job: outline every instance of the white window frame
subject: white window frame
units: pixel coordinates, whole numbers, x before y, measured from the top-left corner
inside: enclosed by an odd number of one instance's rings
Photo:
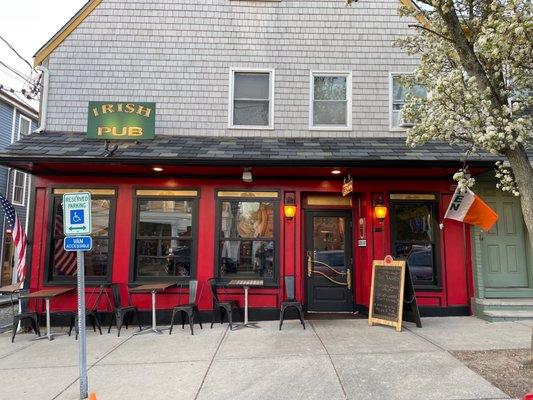
[[[393,72],[389,74],[389,131],[403,132],[407,130],[411,126],[393,126],[393,112],[394,90],[394,78],[397,77],[407,76],[411,76],[414,74],[410,73]]]
[[[263,130],[267,129],[271,130],[274,129],[274,100],[275,78],[275,69],[242,68],[238,67],[231,67],[229,73],[229,100],[228,129],[240,129]],[[234,125],[233,121],[234,101],[234,81],[235,73],[268,73],[270,81],[269,90],[269,125]]]
[[[21,136],[21,126],[22,126],[21,122],[23,119],[27,121],[29,123],[29,127],[28,132],[24,135],[28,135],[31,134],[32,122],[33,121],[29,118],[28,118],[22,114],[19,114],[19,120],[17,136],[17,140],[20,140]]]
[[[352,71],[324,71],[310,70],[309,105],[309,130],[326,131],[347,131],[352,130]],[[346,77],[346,95],[347,99],[346,108],[347,106],[346,115],[346,125],[313,125],[314,101],[314,76],[342,76]]]
[[[14,205],[21,206],[25,206],[26,194],[27,178],[27,174],[21,171],[20,171],[13,169],[12,184],[12,190],[11,197],[13,206]],[[17,202],[15,199],[15,188],[16,178],[17,174],[22,174],[23,178],[22,202]]]

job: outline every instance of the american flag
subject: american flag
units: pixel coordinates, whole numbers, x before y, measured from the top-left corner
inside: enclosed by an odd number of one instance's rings
[[[6,197],[0,194],[0,202],[6,218],[8,225],[12,232],[13,241],[15,246],[15,268],[19,282],[23,282],[26,274],[26,261],[27,237],[22,224],[17,215],[13,206],[6,198]]]
[[[77,260],[75,252],[68,252],[63,249],[63,240],[55,240],[53,264],[55,275],[68,276],[72,276],[76,275],[77,269]],[[55,234],[63,235],[63,212],[62,207],[60,204],[57,211],[55,214],[55,219],[54,224]]]

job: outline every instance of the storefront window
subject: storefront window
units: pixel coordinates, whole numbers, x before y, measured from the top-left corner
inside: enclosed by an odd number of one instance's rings
[[[112,230],[111,226],[114,215],[114,197],[102,198],[93,196],[91,203],[92,231],[93,245],[92,250],[84,253],[85,267],[85,276],[94,280],[99,281],[106,280],[111,269]],[[55,196],[53,200],[52,235],[50,254],[50,262],[49,277],[51,281],[71,280],[77,275],[77,267],[76,252],[68,252],[63,249],[64,236],[63,227],[63,208],[61,196]]]
[[[439,286],[439,274],[437,249],[436,202],[408,201],[393,201],[391,205],[391,228],[393,257],[406,260],[415,285],[420,286]]]
[[[153,277],[174,277],[188,278],[194,275],[194,253],[193,249],[194,241],[193,227],[195,204],[195,200],[191,199],[147,198],[139,198],[137,202],[137,218],[135,268],[135,280]]]
[[[241,278],[256,278],[271,282],[275,281],[277,265],[276,230],[275,224],[277,213],[277,203],[269,200],[228,200],[219,201],[220,212],[218,233],[219,241],[218,246],[219,254],[218,273],[219,277],[224,279]]]

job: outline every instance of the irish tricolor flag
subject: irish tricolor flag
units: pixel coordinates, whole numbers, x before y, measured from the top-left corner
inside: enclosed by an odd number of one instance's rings
[[[464,192],[462,192],[458,186],[453,196],[452,200],[444,217],[480,227],[485,231],[489,231],[498,218],[498,214],[493,210],[482,200],[469,189]]]

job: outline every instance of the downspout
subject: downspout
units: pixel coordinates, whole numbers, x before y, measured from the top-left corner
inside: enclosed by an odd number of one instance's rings
[[[40,65],[35,68],[43,73],[43,82],[42,84],[43,88],[41,100],[40,119],[40,124],[38,128],[32,132],[36,133],[40,133],[45,131],[46,127],[47,113],[48,101],[49,79],[49,70],[45,67]]]

